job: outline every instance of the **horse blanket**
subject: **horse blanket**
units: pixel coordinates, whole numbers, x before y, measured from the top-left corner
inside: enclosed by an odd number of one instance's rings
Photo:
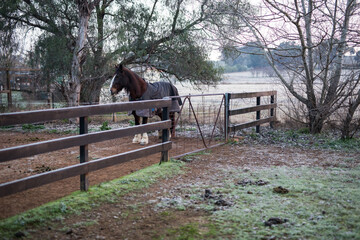
[[[178,96],[178,92],[175,86],[168,82],[159,82],[151,83],[147,82],[147,89],[144,93],[140,98],[134,99],[130,98],[130,101],[148,100],[161,99],[168,96]],[[141,117],[153,117],[157,111],[157,110],[158,109],[155,108],[151,109],[146,109],[136,110],[136,115],[140,116]],[[182,105],[182,103],[181,98],[173,98],[171,107],[169,108],[169,112],[180,112],[180,105]],[[130,116],[131,112],[129,112]]]

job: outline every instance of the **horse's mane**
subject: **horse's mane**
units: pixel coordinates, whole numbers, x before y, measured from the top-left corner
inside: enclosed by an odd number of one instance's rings
[[[126,86],[125,88],[126,92],[130,94],[130,96],[134,98],[138,98],[141,97],[146,90],[146,84],[145,80],[138,75],[134,72],[127,68],[123,67],[124,74],[129,78],[129,86]]]

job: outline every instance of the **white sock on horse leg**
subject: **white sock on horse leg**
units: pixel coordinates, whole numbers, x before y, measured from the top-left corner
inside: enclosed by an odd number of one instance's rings
[[[140,143],[141,145],[145,145],[148,144],[149,140],[148,139],[148,134],[147,133],[143,133],[142,136]]]
[[[141,134],[136,134],[133,139],[132,142],[135,143],[140,143],[141,141]]]

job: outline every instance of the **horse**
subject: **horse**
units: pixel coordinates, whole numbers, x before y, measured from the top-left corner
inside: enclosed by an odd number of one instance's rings
[[[156,99],[160,99],[167,96],[179,96],[177,88],[172,84],[168,82],[161,82],[149,83],[139,76],[134,72],[120,64],[116,66],[116,71],[114,76],[111,81],[110,87],[110,91],[111,95],[117,95],[123,88],[129,95],[129,100],[132,101],[147,100]],[[140,125],[140,117],[142,117],[142,124],[146,124],[149,117],[153,117],[155,115],[159,116],[161,120],[163,120],[162,112],[161,108],[157,109],[145,109],[128,112],[133,115],[135,119],[135,125]],[[171,120],[171,129],[170,133],[172,133],[175,126],[175,112],[180,112],[180,108],[179,106],[183,104],[180,97],[178,98],[172,98],[172,104],[169,110],[169,117]],[[132,142],[135,143],[139,143],[142,145],[148,144],[148,136],[146,132],[142,134],[136,134]]]

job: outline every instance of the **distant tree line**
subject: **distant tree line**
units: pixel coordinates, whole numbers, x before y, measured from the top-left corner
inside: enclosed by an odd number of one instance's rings
[[[261,48],[259,43],[253,42],[249,42],[244,46],[235,48],[234,46],[225,46],[222,50],[222,60],[224,63],[224,72],[238,72],[256,70],[262,70],[274,76],[273,72],[269,73],[269,64],[265,55],[265,51]],[[277,46],[270,49],[272,53],[275,66],[281,69],[285,69],[297,65],[301,65],[301,46],[294,42],[284,41]],[[330,52],[330,58],[335,59],[337,49],[335,48],[330,49],[331,44],[325,41],[315,50],[314,57],[315,65],[320,70],[326,63],[326,59],[322,58],[322,54],[319,52]],[[360,67],[360,50],[356,52],[354,48],[349,47],[346,51],[352,55],[345,57],[351,58],[350,64],[354,67]]]

